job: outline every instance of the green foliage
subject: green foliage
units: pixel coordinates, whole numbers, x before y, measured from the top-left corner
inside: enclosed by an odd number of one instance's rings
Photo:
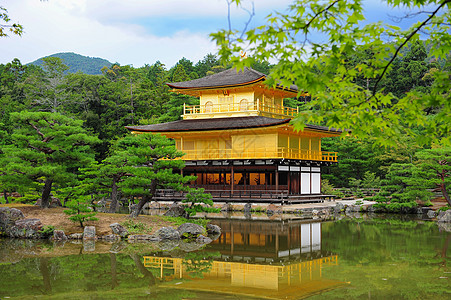
[[[127,229],[130,234],[150,234],[152,230],[153,229],[149,226],[143,223],[138,221],[134,221],[133,219],[129,219],[121,223],[122,226]]]
[[[82,122],[78,121],[56,113],[24,111],[20,113],[11,113],[11,120],[17,124],[12,134],[12,144],[1,147],[0,166],[1,172],[6,175],[6,179],[14,186],[21,189],[27,189],[34,186],[37,188],[42,187],[39,183],[43,184],[41,199],[42,207],[48,207],[51,189],[53,184],[63,187],[73,184],[77,179],[77,168],[94,160],[90,145],[99,142],[97,138],[90,135],[82,128]]]
[[[449,206],[444,206],[439,208],[438,210],[437,208],[437,212],[443,211],[447,211],[447,210],[451,209],[451,206],[447,205]]]
[[[329,181],[328,179],[322,179],[321,182],[321,193],[323,194],[332,195],[336,195],[336,191],[334,191],[334,187],[333,186]]]
[[[109,67],[113,64],[105,59],[85,56],[70,52],[65,53],[59,53],[53,54],[47,57],[56,57],[61,59],[69,68],[65,73],[75,73],[80,72],[91,75],[102,75],[101,69],[104,67]],[[30,63],[37,66],[43,66],[44,57]]]
[[[169,222],[171,222],[175,224],[175,226],[179,226],[187,222],[197,224],[205,228],[206,226],[210,221],[209,219],[202,218],[198,218],[188,219],[181,217],[173,217],[163,216],[162,218]]]
[[[55,229],[55,227],[51,225],[44,225],[38,232],[40,233],[43,238],[47,238],[52,236]]]
[[[388,1],[383,4],[389,9],[403,8],[411,12],[424,11],[419,22],[411,21],[410,27],[404,30],[395,24],[367,23],[361,1],[307,0],[297,0],[284,11],[269,15],[264,25],[242,32],[225,29],[210,35],[218,46],[221,61],[231,63],[239,68],[250,66],[256,61],[278,61],[277,65],[271,69],[270,78],[266,83],[271,86],[279,85],[288,86],[295,84],[301,88],[301,92],[308,91],[312,97],[305,111],[294,119],[295,128],[301,130],[308,124],[318,124],[345,130],[350,129],[353,135],[363,138],[373,137],[379,145],[394,146],[402,136],[411,136],[420,144],[427,144],[434,140],[446,145],[450,144],[450,116],[449,91],[451,87],[450,70],[425,61],[423,43],[418,43],[421,32],[430,51],[429,55],[439,60],[448,60],[451,47],[449,28],[451,14],[448,1],[429,1],[426,6],[425,1]],[[384,89],[383,80],[396,68],[393,75],[407,92],[397,95]],[[397,64],[402,49],[408,47],[410,42],[411,48],[405,59]],[[241,51],[249,54],[248,59],[241,59]],[[313,36],[323,36],[318,42]],[[415,130],[420,127],[426,134]],[[430,74],[425,79],[425,70]],[[238,6],[241,1],[233,0]]]
[[[380,188],[381,184],[381,180],[380,177],[377,177],[376,174],[369,171],[366,171],[363,177],[362,183],[362,187],[365,188]]]
[[[21,36],[23,33],[23,26],[17,23],[14,23],[10,24],[11,19],[9,17],[7,9],[1,6],[0,7],[0,37],[7,37],[8,35],[8,31],[13,34],[16,35]]]
[[[69,215],[69,220],[73,221],[74,222],[78,222],[83,229],[84,226],[84,222],[91,221],[95,221],[99,219],[95,217],[94,217],[97,213],[95,212],[90,208],[85,200],[77,198],[71,201],[66,204],[69,209],[65,210],[64,211],[65,214]]]
[[[182,203],[187,203],[188,205],[183,207],[188,214],[188,216],[193,216],[199,212],[219,212],[221,209],[214,208],[212,198],[210,194],[204,192],[203,188],[196,189],[190,188],[188,194],[187,192],[186,198],[182,200]]]

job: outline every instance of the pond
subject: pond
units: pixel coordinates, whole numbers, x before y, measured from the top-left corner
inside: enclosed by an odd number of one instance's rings
[[[51,242],[6,239],[0,240],[0,299],[28,299],[32,297],[46,299],[292,299],[451,299],[449,257],[450,233],[439,230],[436,223],[417,220],[402,219],[395,215],[374,218],[344,218],[340,220],[323,222],[316,220],[267,220],[220,219],[212,221],[222,227],[223,234],[210,245],[198,250],[188,244],[129,244],[125,242],[110,244],[97,242],[92,244],[75,243],[55,244]]]

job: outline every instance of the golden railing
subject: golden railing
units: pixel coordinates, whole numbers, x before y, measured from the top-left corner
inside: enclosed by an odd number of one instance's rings
[[[313,150],[294,149],[283,147],[278,147],[276,150],[273,146],[269,148],[261,148],[237,150],[233,149],[216,149],[182,150],[185,154],[182,159],[185,160],[206,160],[229,159],[292,159],[307,160],[324,161],[337,162],[337,152],[311,151]]]
[[[257,99],[257,101],[253,103],[234,103],[222,104],[200,105],[188,105],[184,104],[183,115],[204,114],[221,113],[242,112],[259,112],[279,116],[292,117],[296,116],[299,112],[298,108],[285,107],[281,106],[274,106],[262,103]]]

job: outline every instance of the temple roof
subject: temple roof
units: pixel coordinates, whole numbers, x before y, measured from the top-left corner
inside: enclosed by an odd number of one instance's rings
[[[167,83],[168,86],[175,89],[198,89],[221,88],[246,85],[265,80],[266,79],[266,75],[251,68],[246,67],[238,72],[235,67],[227,70],[198,79],[188,81],[169,83]],[[278,86],[278,88],[283,89],[289,90],[293,92],[297,92],[298,90],[297,86],[292,85],[288,88]]]
[[[147,125],[137,126],[126,126],[126,128],[132,131],[147,132],[169,132],[192,131],[224,130],[240,129],[264,127],[274,126],[289,123],[291,119],[276,119],[259,116],[252,116],[248,117],[221,118],[203,119],[189,119],[181,120],[165,123]],[[329,129],[328,127],[313,125],[306,125],[305,128],[324,131],[334,132],[338,133],[342,131],[333,128]]]

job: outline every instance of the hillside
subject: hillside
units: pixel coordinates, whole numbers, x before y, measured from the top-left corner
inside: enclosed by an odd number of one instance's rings
[[[47,56],[48,57],[58,57],[62,59],[64,63],[70,67],[66,73],[75,73],[80,71],[86,74],[95,75],[101,74],[101,69],[105,66],[109,67],[113,64],[107,60],[101,58],[97,58],[85,56],[78,54],[69,52],[67,53],[58,53]],[[37,60],[30,63],[30,64],[42,66],[42,58]]]

